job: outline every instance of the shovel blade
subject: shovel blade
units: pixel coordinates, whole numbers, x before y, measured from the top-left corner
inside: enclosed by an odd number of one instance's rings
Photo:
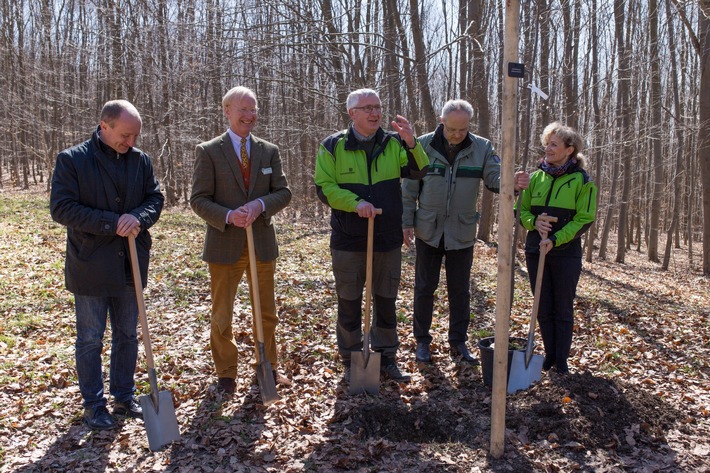
[[[267,406],[280,399],[280,397],[277,392],[272,368],[269,361],[262,359],[262,361],[257,364],[256,371],[257,379],[261,395],[263,405]]]
[[[180,435],[172,396],[169,391],[160,391],[157,396],[158,402],[157,408],[150,395],[139,396],[139,402],[142,408],[144,424],[148,440],[150,451],[158,451],[164,446],[172,442],[180,439]]]
[[[528,363],[526,365],[526,351],[516,350],[513,353],[507,386],[507,393],[512,394],[520,390],[526,389],[534,383],[539,381],[541,377],[542,367],[544,360],[543,356],[533,354]]]
[[[349,394],[353,395],[365,393],[375,395],[379,394],[380,380],[381,352],[369,352],[369,357],[363,352],[355,352],[351,354],[351,374],[349,388]]]

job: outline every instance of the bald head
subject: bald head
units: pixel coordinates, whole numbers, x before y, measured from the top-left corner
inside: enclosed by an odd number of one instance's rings
[[[114,100],[106,103],[103,108],[101,113],[100,130],[100,139],[107,145],[120,154],[125,154],[135,145],[141,132],[142,122],[140,115],[135,107],[129,102],[125,100]]]
[[[141,118],[139,113],[135,106],[126,100],[118,99],[120,100],[112,100],[105,103],[102,109],[100,117],[100,121],[105,122],[111,125],[120,117],[124,114],[141,122]]]

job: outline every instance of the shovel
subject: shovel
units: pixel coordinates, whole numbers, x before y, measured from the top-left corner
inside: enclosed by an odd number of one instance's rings
[[[260,296],[256,263],[256,259],[252,226],[248,225],[246,229],[249,264],[251,279],[251,286],[254,317],[254,323],[256,330],[256,353],[257,361],[256,374],[263,405],[267,406],[281,398],[277,393],[273,371],[270,363],[266,358],[265,354],[263,328],[261,313]]]
[[[507,387],[507,393],[511,394],[521,390],[526,389],[535,382],[540,380],[544,358],[542,355],[536,355],[532,353],[534,345],[534,336],[539,306],[546,252],[541,250],[539,260],[535,286],[533,307],[531,317],[527,342],[525,351],[519,350],[514,350],[511,362],[510,372]],[[540,215],[536,218],[551,222],[556,222],[559,218],[545,215]],[[547,232],[541,232],[541,239],[547,239]]]
[[[169,391],[159,391],[155,369],[146,312],[146,307],[143,295],[143,290],[134,236],[129,234],[128,239],[133,279],[138,305],[139,315],[146,355],[150,385],[150,393],[139,397],[139,402],[142,408],[144,424],[148,439],[150,451],[157,451],[169,443],[180,439],[180,435],[172,396]]]
[[[374,224],[374,217],[368,218],[368,225],[366,265],[365,300],[364,327],[363,338],[363,348],[362,352],[353,352],[351,355],[351,377],[349,387],[349,394],[354,395],[363,393],[372,394],[378,394],[379,390],[380,378],[381,352],[370,352],[370,317],[371,301],[373,254]],[[376,214],[381,214],[381,209],[376,209]]]

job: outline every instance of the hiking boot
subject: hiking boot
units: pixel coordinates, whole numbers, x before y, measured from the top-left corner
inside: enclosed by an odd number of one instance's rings
[[[98,406],[94,408],[88,408],[84,410],[83,419],[84,423],[86,423],[89,428],[93,430],[107,430],[115,428],[117,424],[116,419],[110,414],[105,406]]]
[[[345,383],[349,383],[350,381],[351,370],[350,366],[345,366],[344,369],[343,380]]]
[[[382,365],[380,369],[380,372],[383,377],[391,379],[399,383],[409,383],[411,379],[411,376],[400,371],[395,362],[390,362]]]
[[[451,344],[450,349],[450,353],[452,360],[456,361],[459,360],[466,362],[474,366],[481,364],[476,358],[471,355],[465,343],[460,341],[459,343]]]
[[[235,393],[236,387],[236,382],[234,378],[222,377],[224,378],[218,378],[218,382],[217,389],[222,392],[226,394],[231,395]]]
[[[418,342],[416,352],[416,361],[422,363],[431,363],[432,361],[430,347],[428,343]]]
[[[113,414],[117,416],[121,416],[126,417],[143,419],[143,414],[142,409],[139,403],[135,397],[130,397],[127,401],[115,402],[114,405]]]

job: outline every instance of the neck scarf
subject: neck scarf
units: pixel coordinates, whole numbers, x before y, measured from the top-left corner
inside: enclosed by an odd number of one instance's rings
[[[558,177],[566,173],[571,169],[577,165],[577,160],[574,158],[570,158],[567,162],[560,166],[556,167],[550,165],[543,159],[539,167],[546,173],[554,177]]]

